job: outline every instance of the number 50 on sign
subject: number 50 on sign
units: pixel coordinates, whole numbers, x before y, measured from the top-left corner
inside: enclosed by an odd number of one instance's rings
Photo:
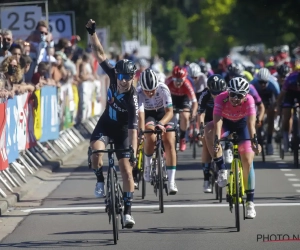
[[[26,39],[32,31],[36,29],[37,23],[41,20],[42,14],[41,7],[35,6],[15,6],[13,7],[1,7],[1,29],[6,28],[12,31],[14,40],[17,39]]]

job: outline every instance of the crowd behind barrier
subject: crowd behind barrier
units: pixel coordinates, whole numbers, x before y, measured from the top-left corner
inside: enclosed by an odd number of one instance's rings
[[[49,32],[46,22],[42,21],[37,24],[36,30],[26,39],[13,41],[13,33],[9,30],[0,30],[0,170],[0,197],[5,197],[9,194],[14,192],[15,188],[20,187],[41,167],[52,160],[61,158],[79,145],[85,140],[83,131],[91,132],[96,124],[97,118],[101,113],[106,101],[106,90],[101,87],[101,82],[107,81],[104,75],[98,76],[93,57],[90,51],[82,51],[76,44],[80,37],[75,36],[70,40],[62,39],[55,45]]]

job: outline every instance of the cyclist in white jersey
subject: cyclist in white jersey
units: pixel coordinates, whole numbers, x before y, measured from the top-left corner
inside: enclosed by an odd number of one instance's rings
[[[158,81],[158,77],[154,71],[150,69],[146,69],[140,76],[139,81],[139,86],[137,89],[139,104],[139,127],[142,130],[153,129],[157,127],[163,131],[162,138],[164,146],[166,159],[166,164],[168,179],[168,190],[170,195],[175,195],[178,191],[175,181],[176,163],[175,134],[175,132],[166,132],[166,128],[173,128],[176,124],[173,118],[173,107],[171,95],[169,88],[165,83]],[[154,151],[156,136],[155,134],[145,134],[144,152],[145,156],[145,162],[144,179],[148,182],[150,181],[150,177],[152,161],[152,156]]]
[[[188,75],[192,80],[193,85],[195,92],[197,100],[199,100],[201,93],[207,86],[207,77],[203,72],[202,74],[201,69],[199,65],[195,63],[191,63],[188,68]]]

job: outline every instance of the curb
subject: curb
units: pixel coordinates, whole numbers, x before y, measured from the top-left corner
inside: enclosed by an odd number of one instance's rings
[[[89,142],[90,141],[86,140],[79,145],[70,152],[69,154],[62,156],[62,158],[58,158],[50,160],[47,161],[38,171],[33,174],[35,175],[28,175],[28,182],[23,185],[20,187],[15,187],[14,189],[14,193],[10,194],[5,198],[0,198],[0,217],[11,207],[21,200],[21,198],[25,196],[28,192],[32,190],[32,187],[36,185],[41,181],[39,177],[38,176],[41,172],[45,172],[49,174],[50,174],[56,171],[62,166],[76,153],[85,153],[83,154],[87,156],[87,149]]]

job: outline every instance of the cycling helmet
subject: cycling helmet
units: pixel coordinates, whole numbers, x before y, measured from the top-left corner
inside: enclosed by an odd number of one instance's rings
[[[222,76],[218,74],[214,74],[209,77],[207,81],[207,86],[210,91],[213,95],[217,95],[221,93],[222,92],[226,91],[227,87],[227,85]]]
[[[228,89],[229,91],[234,93],[239,94],[245,95],[249,93],[250,86],[248,81],[244,78],[240,77],[235,77],[230,80],[228,86],[229,84]]]
[[[127,59],[123,59],[123,60],[118,61],[115,66],[115,72],[121,74],[133,74],[135,73],[137,69],[135,65],[132,61]]]
[[[235,63],[232,63],[228,65],[227,69],[229,74],[232,75],[240,75],[242,72],[242,70],[239,64]]]
[[[277,72],[280,77],[284,78],[290,73],[291,69],[287,64],[283,64],[277,67]]]
[[[147,60],[143,58],[142,58],[138,60],[138,65],[139,63],[140,67],[146,68],[149,67],[149,64]]]
[[[248,66],[247,67],[246,65],[245,70],[252,74],[252,77],[255,73],[255,67],[251,65]]]
[[[150,91],[155,90],[157,88],[158,82],[158,78],[156,74],[153,70],[148,68],[149,69],[147,69],[141,73],[139,80],[139,82],[143,90]]]
[[[271,75],[270,71],[266,68],[261,68],[257,74],[256,79],[257,77],[258,81],[261,81],[268,82]]]
[[[182,79],[187,76],[187,72],[185,68],[179,66],[175,66],[173,70],[172,75],[175,78],[180,78]]]
[[[191,77],[197,77],[201,75],[201,70],[198,64],[194,63],[191,63],[188,68],[188,73],[190,76]]]
[[[202,73],[207,74],[208,71],[207,64],[201,61],[199,63],[200,68]]]

